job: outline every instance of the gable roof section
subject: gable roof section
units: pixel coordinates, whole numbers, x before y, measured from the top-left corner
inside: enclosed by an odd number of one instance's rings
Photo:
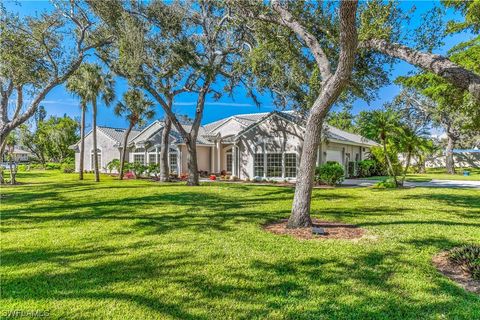
[[[97,130],[101,132],[119,146],[123,143],[124,134],[127,129],[123,128],[117,128],[102,126],[97,126]],[[141,132],[138,130],[132,129],[130,134],[129,137],[129,142],[136,136]],[[74,149],[79,145],[81,141],[79,140],[74,144],[68,147],[71,149]],[[91,133],[92,135],[93,130],[90,130],[85,136],[86,139]]]
[[[379,146],[376,142],[357,134],[350,133],[329,125],[326,125],[327,129],[327,138],[338,141],[351,144],[363,145],[368,146]],[[295,112],[291,111],[271,111],[273,112],[258,114],[259,115],[264,115],[258,121],[254,122],[245,128],[237,134],[237,138],[261,123],[270,117],[270,116],[275,115],[280,117],[304,128],[305,123],[303,118]],[[242,115],[238,115],[237,117],[242,117]]]

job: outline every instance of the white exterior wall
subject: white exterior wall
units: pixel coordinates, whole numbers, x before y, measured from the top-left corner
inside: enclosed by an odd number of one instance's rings
[[[197,159],[198,171],[204,171],[211,172],[211,146],[203,146],[199,145],[201,146],[197,146]],[[185,145],[179,146],[181,153],[181,164],[180,173],[188,173],[188,168],[187,161],[188,153],[187,149]]]
[[[301,127],[275,115],[273,115],[256,126],[244,133],[237,145],[239,148],[239,179],[252,179],[254,176],[254,153],[297,153],[297,171],[300,160],[301,150],[303,142],[302,137],[304,132]]]
[[[101,162],[99,164],[99,168],[101,172],[107,172],[106,167],[107,164],[114,159],[120,159],[120,152],[118,148],[113,146],[117,143],[115,141],[103,133],[101,130],[97,129],[97,148],[100,149],[101,158]],[[84,170],[90,171],[94,170],[91,161],[91,152],[93,149],[93,134],[89,133],[85,138],[84,166]],[[78,173],[80,162],[80,154],[78,150],[75,154],[75,169]]]

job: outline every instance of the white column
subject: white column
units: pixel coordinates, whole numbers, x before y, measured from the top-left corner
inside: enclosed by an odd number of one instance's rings
[[[210,173],[214,173],[215,171],[214,166],[215,160],[214,162],[215,154],[215,143],[214,143],[210,150]]]
[[[148,154],[146,146],[144,148],[144,165],[148,165],[149,160],[148,158]]]
[[[221,171],[221,139],[218,139],[217,142],[217,172],[220,173]]]
[[[237,171],[237,150],[236,142],[235,142],[232,149],[232,175],[237,176],[238,176]]]

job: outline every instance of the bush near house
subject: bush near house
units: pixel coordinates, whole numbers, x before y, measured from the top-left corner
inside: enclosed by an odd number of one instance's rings
[[[332,161],[328,161],[322,165],[317,167],[315,171],[315,179],[318,183],[322,183],[330,185],[337,185],[344,181],[344,169],[338,162]]]

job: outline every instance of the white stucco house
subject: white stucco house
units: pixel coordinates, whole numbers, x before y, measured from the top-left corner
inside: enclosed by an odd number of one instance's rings
[[[200,128],[197,144],[198,170],[206,173],[235,175],[241,179],[251,179],[256,176],[275,179],[295,179],[300,159],[304,132],[304,120],[294,111],[274,111],[269,113],[239,114],[204,125]],[[345,166],[351,161],[360,161],[366,157],[371,147],[378,144],[359,135],[346,132],[326,125],[325,136],[317,151],[317,164],[335,160]],[[158,163],[163,125],[163,121],[157,120],[140,131],[132,131],[127,145],[129,162]],[[106,172],[106,166],[112,159],[119,159],[125,130],[106,127],[97,128],[99,162],[103,172]],[[175,174],[187,173],[187,149],[178,133],[172,125],[169,153],[169,164],[171,172]],[[92,136],[91,132],[85,137],[85,170],[92,170]],[[77,172],[79,167],[79,142],[71,147],[76,151],[75,160]]]

